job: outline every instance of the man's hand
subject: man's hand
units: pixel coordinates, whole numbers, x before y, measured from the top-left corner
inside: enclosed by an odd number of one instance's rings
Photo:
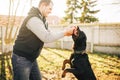
[[[72,35],[75,28],[76,27],[68,27],[70,28],[66,28],[64,34],[64,36],[71,36]]]

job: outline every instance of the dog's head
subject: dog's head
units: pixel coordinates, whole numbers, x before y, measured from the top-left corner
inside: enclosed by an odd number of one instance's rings
[[[81,29],[77,26],[73,33],[72,38],[74,42],[74,44],[73,49],[79,51],[87,49],[86,48],[86,36],[84,32],[80,30]]]

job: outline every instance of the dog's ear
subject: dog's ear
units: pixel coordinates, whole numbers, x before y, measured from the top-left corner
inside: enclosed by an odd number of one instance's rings
[[[75,35],[73,32],[72,37],[74,42],[78,39],[80,31],[79,27],[77,25],[76,27],[77,33]]]
[[[77,26],[77,30],[78,32],[81,31],[79,27],[80,26]]]
[[[77,33],[79,37],[80,35],[81,30],[80,29],[78,25],[77,27]]]

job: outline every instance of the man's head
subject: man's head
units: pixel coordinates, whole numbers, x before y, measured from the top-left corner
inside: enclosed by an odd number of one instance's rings
[[[41,0],[39,3],[38,7],[42,15],[42,16],[46,17],[51,13],[53,5],[53,2],[50,0]]]

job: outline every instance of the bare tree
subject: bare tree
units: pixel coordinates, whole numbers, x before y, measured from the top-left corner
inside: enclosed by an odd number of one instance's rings
[[[19,31],[19,26],[16,26],[16,30],[14,29],[16,20],[16,14],[18,10],[19,5],[20,7],[20,2],[21,0],[10,0],[9,3],[9,11],[7,23],[5,33],[5,37],[4,38],[5,44],[8,44],[13,43],[17,35],[18,29]],[[28,3],[28,0],[26,0],[26,2],[22,5],[24,5],[22,10],[21,13],[22,11],[21,15],[23,15],[24,10],[26,6],[26,3]],[[32,6],[32,0],[30,0],[30,6]],[[15,6],[15,1],[17,2],[17,6]],[[15,32],[13,35],[13,28]],[[21,21],[22,19],[24,17],[21,17]],[[15,10],[14,11],[14,9],[15,9]]]
[[[17,35],[19,28],[19,26],[15,26],[15,24],[17,16],[16,16],[18,11],[19,5],[20,7],[20,1],[22,0],[9,0],[9,10],[7,22],[5,29],[5,33],[4,36],[5,34],[4,41],[4,45],[6,46],[3,46],[7,49],[5,49],[6,51],[4,52],[8,52],[10,50],[9,47],[11,46],[15,39]],[[23,7],[23,8],[21,12],[22,12],[21,15],[23,15],[24,10],[26,6],[26,3],[28,3],[28,1],[30,2],[29,0],[26,0],[26,1],[23,5],[22,3]],[[32,5],[32,0],[31,1],[30,5],[31,7]],[[19,18],[20,22],[23,18],[22,16],[20,20]]]
[[[12,20],[10,31],[8,37],[9,43],[13,42],[12,35],[13,28],[16,20],[16,15],[20,2],[20,0],[18,0],[16,10],[15,8],[15,12],[13,18],[13,22]]]
[[[6,42],[8,32],[8,28],[10,20],[11,7],[11,5],[12,1],[10,0],[9,1],[9,10],[7,22],[6,26],[5,35],[4,41]]]
[[[19,28],[19,26],[17,26],[15,33],[12,40],[15,41]],[[23,3],[23,8],[21,12],[22,12],[21,15],[21,21],[23,17],[22,18],[25,7],[25,4],[24,5]],[[31,1],[30,5],[32,5],[32,0]],[[27,0],[26,1],[25,3],[26,3],[29,1]]]

